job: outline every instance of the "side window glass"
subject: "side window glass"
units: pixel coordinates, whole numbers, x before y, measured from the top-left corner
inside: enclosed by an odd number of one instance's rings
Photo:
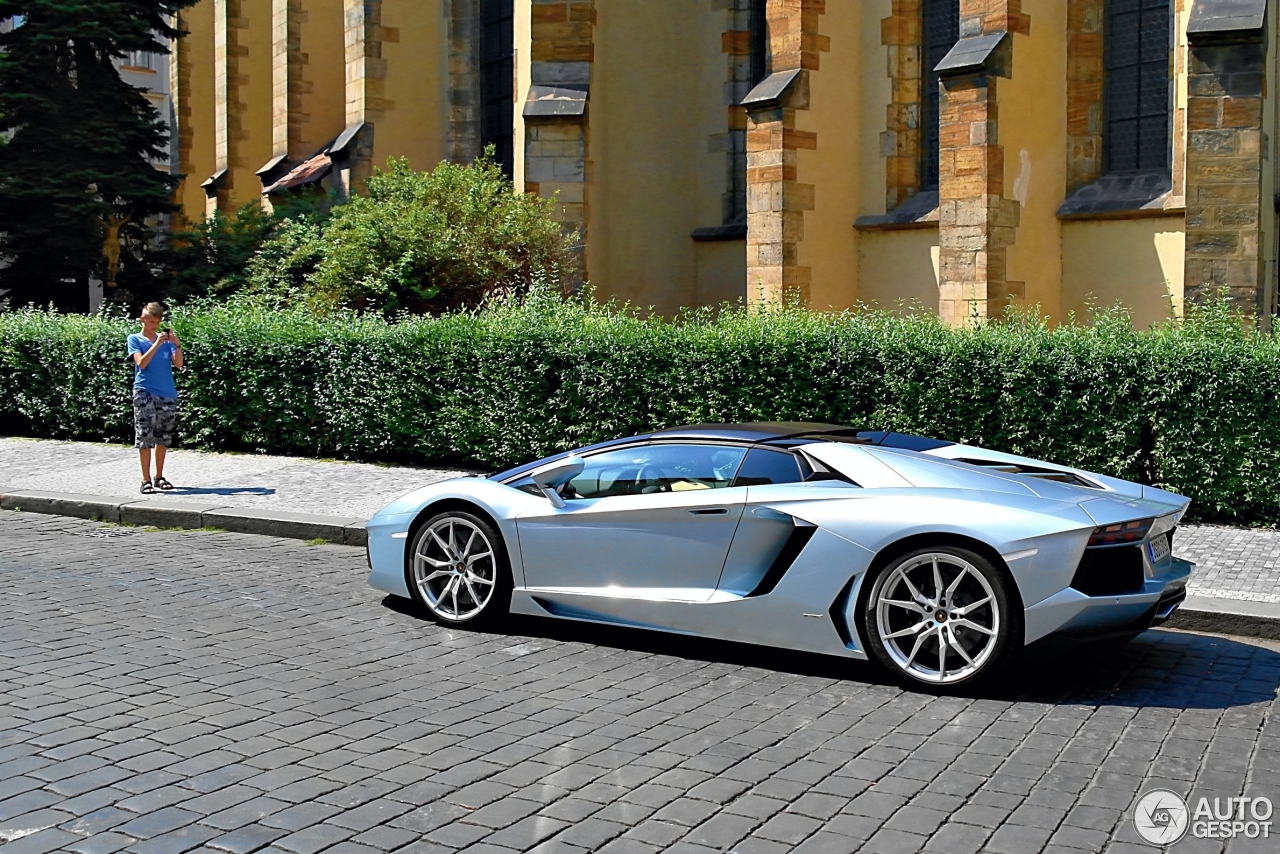
[[[797,483],[805,480],[795,456],[789,453],[759,448],[749,450],[734,482],[734,486],[757,486],[775,484]]]
[[[583,472],[561,490],[566,500],[725,488],[730,486],[745,454],[746,449],[702,444],[657,444],[605,452],[586,458]]]

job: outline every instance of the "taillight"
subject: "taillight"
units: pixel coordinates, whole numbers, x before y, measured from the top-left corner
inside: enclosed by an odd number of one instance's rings
[[[1146,519],[1096,527],[1088,543],[1088,547],[1117,545],[1136,542],[1144,540],[1155,519]]]

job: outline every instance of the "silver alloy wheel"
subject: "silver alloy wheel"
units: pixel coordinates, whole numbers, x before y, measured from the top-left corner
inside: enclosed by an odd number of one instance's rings
[[[413,563],[413,579],[423,600],[434,614],[447,621],[463,622],[480,614],[493,596],[497,578],[497,564],[493,546],[482,529],[463,517],[447,516],[437,520],[418,538]]]
[[[875,629],[887,654],[903,672],[924,682],[948,684],[964,680],[982,668],[995,650],[1001,629],[1000,606],[990,583],[975,566],[957,555],[944,552],[933,552],[914,556],[893,569],[879,590],[875,607]]]

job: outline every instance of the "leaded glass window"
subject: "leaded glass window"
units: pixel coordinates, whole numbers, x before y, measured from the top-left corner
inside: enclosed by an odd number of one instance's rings
[[[1125,172],[1169,169],[1171,20],[1169,0],[1106,0],[1105,60],[1105,128],[1104,137],[1105,167],[1107,172]]]
[[[762,81],[768,74],[768,38],[767,15],[767,0],[750,0],[750,38],[751,86],[755,85]]]
[[[514,0],[482,0],[482,28],[480,44],[481,134],[481,148],[493,145],[495,149],[495,162],[500,165],[508,177],[512,177],[514,164]]]
[[[940,80],[934,70],[959,39],[959,0],[924,0],[922,7],[923,37],[922,41],[923,69],[921,109],[921,189],[937,189],[939,182],[939,128]]]

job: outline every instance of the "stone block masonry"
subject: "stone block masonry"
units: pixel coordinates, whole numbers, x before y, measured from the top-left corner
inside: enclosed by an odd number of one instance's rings
[[[937,69],[942,85],[939,113],[939,312],[944,321],[954,326],[1002,316],[1010,302],[1024,296],[1024,284],[1007,280],[1007,248],[1015,242],[1021,206],[1004,195],[1004,151],[999,142],[998,77],[1011,77],[1014,33],[1030,33],[1030,18],[1021,12],[1019,0],[961,0],[960,40]]]
[[[820,17],[826,12],[826,0],[768,0],[767,13],[770,74],[748,96],[745,103],[748,112],[747,147],[747,302],[777,304],[790,300],[808,305],[812,270],[799,264],[799,247],[804,238],[804,212],[814,209],[816,185],[801,180],[798,151],[818,149],[818,134],[798,128],[798,112],[809,110],[809,75],[820,71],[820,53],[830,49],[830,39],[819,32]]]
[[[1104,86],[1104,0],[1077,0],[1068,4],[1067,13],[1068,58],[1067,63],[1067,194],[1098,179],[1102,174]]]
[[[1260,38],[1240,37],[1226,39],[1217,34],[1207,37],[1191,33],[1188,95],[1187,188],[1185,285],[1189,302],[1207,299],[1225,290],[1230,300],[1249,313],[1268,313],[1271,298],[1264,293],[1260,245],[1261,183],[1263,151],[1262,117],[1265,92],[1265,46]]]
[[[892,16],[881,21],[881,43],[888,48],[888,73],[891,83],[891,102],[887,108],[886,130],[881,136],[881,153],[886,157],[886,211],[892,211],[921,190],[921,168],[923,76],[922,63],[922,15],[921,0],[892,0]]]
[[[594,54],[594,28],[596,17],[594,0],[532,0],[531,88],[525,104],[525,192],[557,200],[557,215],[564,229],[581,234],[578,271],[570,287],[579,286],[586,276],[587,196],[590,183],[590,127],[588,105]]]

